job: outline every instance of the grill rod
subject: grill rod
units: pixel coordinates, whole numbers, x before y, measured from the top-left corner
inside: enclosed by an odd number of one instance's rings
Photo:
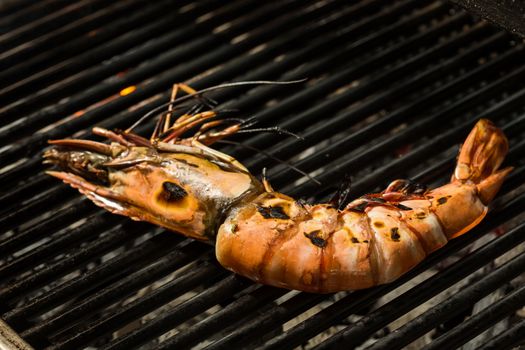
[[[14,82],[0,90],[0,96],[8,106],[1,109],[0,115],[4,120],[13,118],[10,113],[20,114],[35,110],[46,103],[56,102],[60,97],[66,97],[72,90],[64,90],[63,85],[77,89],[86,88],[104,76],[96,72],[102,71],[107,76],[118,73],[149,57],[142,57],[131,49],[139,42],[145,42],[168,31],[175,20],[186,28],[192,28],[188,22],[202,13],[203,9],[199,7],[187,12],[182,16],[177,11],[167,16],[161,17],[162,12],[173,1],[164,0],[120,20],[115,20],[98,29],[96,33],[96,42],[90,38],[80,37],[69,44],[68,49],[73,45],[87,48],[74,57],[61,57],[61,61],[27,77],[22,76],[28,72],[35,72],[30,66],[50,55],[57,55],[54,50],[44,52],[18,66],[10,72],[13,77]],[[204,8],[209,8],[216,4],[212,1],[207,1],[202,4]],[[127,53],[126,57],[111,58],[118,55],[122,55],[123,51]],[[95,64],[108,59],[108,64],[100,65]],[[140,24],[152,22],[144,27]],[[58,83],[52,84],[61,79],[66,79]],[[175,45],[180,39],[170,43]],[[150,47],[149,51],[151,55],[151,45],[145,45]],[[169,46],[164,43],[164,49]],[[132,61],[129,57],[136,58]]]
[[[509,329],[503,332],[490,340],[479,349],[482,350],[502,350],[511,349],[515,347],[520,345],[525,338],[525,320],[522,320]]]
[[[294,165],[305,171],[310,171],[315,169],[314,165],[324,158],[324,162],[329,162],[345,154],[345,150],[354,149],[363,144],[366,140],[365,135],[375,135],[390,128],[404,119],[406,120],[432,102],[437,101],[448,93],[457,91],[475,79],[481,79],[490,75],[498,68],[523,56],[523,47],[520,47],[505,53],[497,59],[475,69],[459,78],[436,89],[417,101],[395,111],[376,121],[369,124],[358,131],[335,142],[330,146],[321,148],[316,154],[298,162]],[[524,69],[519,69],[482,87],[461,100],[461,104],[457,102],[450,106],[424,119],[426,125],[417,120],[412,123],[388,143],[368,152],[361,162],[355,158],[353,165],[356,169],[367,163],[365,159],[386,153],[388,149],[393,149],[402,142],[406,142],[418,135],[420,136],[428,133],[433,125],[437,125],[446,118],[451,118],[458,115],[468,109],[473,103],[480,102],[485,98],[523,77]],[[389,98],[394,98],[400,94],[408,92],[419,84],[410,84],[416,81],[425,81],[435,74],[443,74],[442,70],[437,67],[420,75],[416,75],[415,80],[411,79],[397,88],[395,93],[389,93],[381,94],[369,101],[333,120],[325,125],[315,125],[311,130],[319,130],[321,134],[328,134],[330,130],[336,130],[345,122],[355,122],[370,114],[372,108],[376,110],[387,94]],[[282,186],[288,181],[284,180],[296,177],[288,168],[276,174],[269,173],[269,178],[278,186]],[[285,191],[293,191],[293,189],[285,187]]]
[[[24,10],[1,18],[0,25],[4,26],[10,30],[0,36],[0,46],[5,50],[15,47],[36,38],[40,35],[47,33],[82,17],[91,10],[99,9],[103,2],[95,0],[81,1],[74,4],[69,3],[63,0],[59,1],[53,0],[46,0],[38,2]]]
[[[89,31],[94,30],[104,23],[108,22],[115,16],[120,16],[127,12],[138,8],[145,0],[129,0],[125,2],[113,4],[96,12],[83,17],[50,33],[42,35],[22,45],[17,46],[9,50],[0,53],[0,63],[6,67],[10,67],[0,73],[0,78],[3,84],[7,85],[17,80],[11,76],[11,72],[17,69],[17,65],[27,66],[28,70],[25,74],[29,74],[35,69],[40,69],[45,68],[45,65],[51,62],[55,62],[63,57],[73,53],[77,53],[86,48],[86,46],[82,46],[74,45],[74,38],[87,34]],[[40,60],[33,56],[43,49],[53,48],[56,43],[69,40],[73,39],[72,45],[65,47],[58,47],[53,50],[53,55],[47,55]],[[89,0],[94,6],[98,2],[103,6],[104,2],[100,0]],[[91,36],[91,40],[97,40],[99,36]],[[28,61],[27,57],[31,57]]]
[[[491,272],[480,280],[463,289],[453,296],[439,305],[432,308],[394,332],[384,337],[368,348],[369,350],[376,349],[401,349],[415,339],[429,331],[437,324],[439,324],[460,313],[467,305],[472,305],[474,300],[479,300],[492,292],[502,285],[521,274],[525,267],[525,253],[523,253]],[[507,234],[510,234],[517,231],[521,237],[525,237],[525,225],[521,225]],[[348,340],[347,336],[354,332],[344,332],[342,336]],[[513,236],[518,243],[522,243],[525,239],[520,240],[515,236]],[[331,340],[330,344],[335,344]],[[323,349],[322,345],[319,349]],[[512,297],[512,294],[507,297]]]
[[[522,286],[508,295],[482,310],[482,311],[466,320],[461,324],[433,341],[432,343],[424,347],[425,350],[449,348],[454,347],[459,347],[473,338],[482,331],[487,329],[509,315],[525,305],[525,286]],[[440,310],[432,310],[434,312]]]
[[[516,178],[515,177],[513,178],[508,178],[510,179],[514,179],[510,182],[514,183],[519,183],[519,181],[517,182]],[[523,175],[523,168],[520,168],[516,170],[519,170]],[[507,184],[509,183],[506,183],[506,186],[508,186],[508,188],[512,188],[513,187]],[[393,169],[396,171],[394,172],[401,172],[398,168],[398,170]],[[71,298],[73,296],[68,296],[68,298]],[[427,170],[427,175],[430,174]],[[30,163],[33,160],[29,160]],[[515,149],[513,146],[513,150]],[[29,192],[30,191],[26,192],[29,193]],[[58,201],[57,204],[59,203]],[[509,69],[510,71],[510,68]],[[508,126],[507,127],[508,129]],[[511,153],[512,155],[512,152]]]
[[[69,96],[71,92],[80,89],[137,65],[143,61],[152,58],[156,55],[168,55],[166,49],[177,44],[181,44],[191,37],[195,38],[234,15],[236,11],[227,11],[232,7],[236,9],[244,9],[240,5],[223,7],[213,16],[204,21],[191,25],[191,20],[215,10],[219,5],[217,0],[208,0],[182,14],[176,13],[163,17],[152,23],[138,28],[92,49],[83,54],[64,61],[34,75],[0,90],[0,97],[7,99],[13,99],[18,98],[16,102],[0,110],[0,117],[6,120],[13,120],[12,114],[19,115],[34,111],[63,97]],[[25,91],[41,85],[43,86],[37,93],[31,96],[21,96]],[[65,72],[74,75],[68,79],[52,84],[48,83],[58,80]],[[104,65],[93,65],[104,58],[115,54],[119,55],[106,61]],[[118,80],[121,89],[132,84],[129,80]],[[175,20],[183,27],[173,30],[172,25]],[[90,92],[90,99],[93,103],[99,100]],[[145,42],[138,48],[134,48],[137,42]],[[103,89],[99,96],[106,96]],[[87,103],[84,97],[83,104]]]

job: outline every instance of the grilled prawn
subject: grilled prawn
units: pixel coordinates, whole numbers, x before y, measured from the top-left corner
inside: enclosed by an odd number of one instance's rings
[[[211,131],[218,121],[207,121],[216,114],[209,111],[193,115],[185,114],[170,124],[170,113],[160,118],[153,136],[148,140],[130,132],[116,132],[95,128],[94,133],[110,138],[111,144],[72,139],[50,141],[55,147],[45,152],[46,162],[58,165],[63,171],[47,172],[76,188],[96,204],[114,213],[153,223],[195,239],[215,243],[217,260],[226,268],[260,283],[286,288],[319,293],[361,289],[393,281],[452,239],[467,232],[481,221],[487,212],[487,206],[494,197],[511,168],[498,170],[509,148],[504,134],[488,120],[479,120],[460,150],[457,164],[450,183],[432,190],[406,180],[395,180],[381,193],[363,196],[339,210],[328,204],[307,205],[273,190],[267,181],[260,182],[241,164],[234,159],[209,147],[214,142],[238,131],[241,124],[235,124],[220,131]],[[181,138],[182,133],[201,124],[200,130],[190,138]]]

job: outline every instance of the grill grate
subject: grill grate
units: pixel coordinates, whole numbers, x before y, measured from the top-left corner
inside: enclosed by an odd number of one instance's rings
[[[72,349],[91,347],[106,349],[152,348],[177,349],[194,347],[210,349],[250,348],[275,349],[302,347],[319,349],[360,347],[370,349],[431,348],[510,348],[524,342],[523,324],[516,310],[525,305],[522,271],[525,267],[524,230],[525,79],[524,45],[508,34],[442,1],[401,0],[390,2],[367,0],[350,3],[332,0],[262,2],[251,0],[233,2],[170,0],[154,2],[135,0],[122,2],[45,0],[41,2],[10,1],[1,9],[0,131],[0,317],[35,348]],[[310,78],[298,85],[226,89],[209,94],[226,109],[238,109],[242,115],[255,117],[262,126],[277,125],[305,136],[303,141],[276,134],[260,134],[236,139],[249,147],[221,145],[257,174],[266,166],[273,185],[287,194],[316,201],[325,200],[345,174],[353,175],[352,197],[376,190],[395,178],[409,177],[432,185],[445,183],[452,169],[458,145],[478,118],[490,118],[503,128],[512,145],[506,163],[515,166],[486,220],[469,234],[453,241],[394,283],[366,290],[328,295],[314,295],[256,285],[221,268],[214,259],[213,248],[157,228],[109,214],[43,173],[40,155],[48,140],[66,137],[92,138],[90,127],[123,128],[168,100],[172,83],[184,81],[199,89],[229,81],[258,80],[292,80]],[[263,154],[275,154],[317,177],[320,187]],[[492,298],[487,308],[476,309],[485,298]],[[146,133],[152,128],[152,121],[140,130]],[[265,150],[258,153],[247,147]]]

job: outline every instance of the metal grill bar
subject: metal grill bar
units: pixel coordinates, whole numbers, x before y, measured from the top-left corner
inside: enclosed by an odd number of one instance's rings
[[[14,297],[20,297],[23,292],[39,287],[51,278],[65,274],[74,270],[83,262],[93,257],[111,249],[124,242],[127,237],[126,235],[135,233],[139,230],[134,227],[117,227],[108,231],[108,235],[99,239],[88,247],[80,249],[67,258],[47,266],[38,272],[33,274],[26,278],[11,285],[3,290],[0,302],[9,304],[7,301]]]
[[[107,261],[107,263],[99,266],[89,271],[79,278],[73,279],[34,299],[29,303],[18,309],[14,309],[3,315],[2,317],[9,321],[12,317],[12,322],[18,324],[22,319],[25,313],[40,312],[38,311],[47,310],[81,294],[99,286],[111,279],[119,279],[135,270],[138,265],[144,263],[157,259],[160,255],[180,241],[180,237],[172,237],[165,235],[158,235],[123,253]],[[19,326],[25,326],[21,322]]]
[[[302,63],[306,60],[311,59],[311,55],[320,50],[325,50],[332,45],[336,45],[368,29],[362,27],[368,25],[370,21],[376,22],[390,20],[387,14],[393,15],[387,11],[382,11],[380,16],[372,16],[371,20],[367,18],[346,29],[341,34],[320,37],[303,49],[293,52],[280,61],[268,63],[258,69],[254,69],[254,65],[275,55],[284,47],[295,41],[299,40],[306,35],[314,35],[318,30],[327,31],[353,17],[358,16],[362,12],[367,12],[371,10],[371,5],[376,5],[377,0],[362,2],[343,11],[339,12],[320,23],[316,23],[312,27],[308,26],[306,30],[313,30],[305,34],[303,30],[294,30],[288,35],[282,36],[267,43],[263,50],[249,56],[241,56],[232,60],[223,66],[216,74],[210,75],[194,81],[192,85],[198,88],[202,88],[220,83],[229,76],[236,75],[243,69],[250,68],[254,71],[236,78],[239,80],[259,80],[273,76]],[[240,101],[235,101],[235,104],[224,103],[225,108],[239,108],[243,107],[251,108],[247,105],[260,105],[262,101],[267,101],[278,93],[289,93],[290,88],[285,90],[275,87],[271,89],[267,89],[262,92],[257,88],[247,96],[243,96]],[[233,88],[218,92],[212,97],[218,100],[233,98],[243,90]],[[132,115],[138,118],[146,112],[160,105],[170,94],[166,95]],[[328,60],[324,60],[323,65],[327,65],[338,55],[330,55]],[[119,123],[105,123],[105,127],[120,127]],[[403,2],[401,8],[396,7],[396,12],[401,9],[405,9],[409,3]],[[110,120],[123,120],[116,116]]]
[[[149,6],[119,21],[114,21],[96,31],[97,44],[85,38],[75,41],[84,46],[96,46],[92,49],[85,50],[79,55],[72,57],[24,79],[19,78],[28,67],[18,65],[16,72],[11,73],[17,81],[1,90],[0,95],[6,103],[15,101],[16,110],[20,113],[30,109],[34,110],[38,102],[42,100],[43,91],[36,96],[26,97],[27,94],[62,78],[71,76],[101,61],[112,57],[135,46],[136,43],[145,41],[168,30],[176,19],[183,24],[200,13],[197,11],[190,11],[182,18],[175,13],[170,16],[163,17],[160,16],[165,8],[170,5],[171,1],[156,2],[155,6]],[[51,90],[48,86],[45,90],[47,92],[45,102],[55,101],[57,96],[68,96],[63,90],[57,89],[56,85]],[[84,87],[96,80],[97,75],[90,72],[83,72],[83,76],[87,76],[91,79],[84,83]],[[113,75],[125,68],[112,62]],[[8,109],[2,108],[3,114],[8,115],[15,108],[12,104]],[[65,85],[72,86],[71,79],[68,79]],[[141,26],[141,23],[153,22],[146,26]],[[104,71],[109,71],[108,67],[103,67]],[[131,64],[125,61],[128,68]],[[78,76],[75,81],[78,87]],[[52,101],[49,95],[55,96]],[[16,100],[22,97],[22,101]],[[97,66],[100,71],[102,67]],[[155,20],[160,17],[160,21]],[[26,61],[26,65],[31,62]]]
[[[5,214],[0,217],[0,221],[2,224],[2,229],[6,231],[10,230],[20,223],[34,218],[35,213],[41,212],[43,208],[49,208],[50,203],[55,203],[62,199],[66,199],[73,196],[74,192],[61,189],[56,191],[50,191],[40,194],[40,197],[30,202],[18,209]]]
[[[86,219],[86,224],[82,226],[82,230],[78,227],[71,229],[63,229],[58,232],[52,241],[45,243],[34,249],[29,253],[21,256],[0,267],[0,273],[3,277],[3,279],[8,279],[12,274],[21,272],[29,266],[33,266],[38,265],[38,262],[45,258],[56,254],[73,243],[80,241],[83,238],[88,240],[106,225],[108,220],[103,220],[104,216],[99,211],[94,215],[88,216]]]
[[[46,103],[54,102],[61,97],[68,96],[72,90],[83,88],[110,76],[123,71],[157,54],[161,54],[167,48],[178,43],[182,43],[189,37],[195,37],[206,28],[210,28],[224,19],[221,13],[231,16],[230,12],[223,11],[205,21],[190,25],[192,19],[214,10],[219,4],[214,0],[206,2],[199,2],[199,6],[193,8],[182,14],[177,12],[163,17],[159,20],[120,36],[89,51],[53,66],[39,73],[5,88],[0,91],[1,98],[12,99],[17,97],[32,87],[47,84],[69,74],[76,74],[72,78],[44,87],[36,95],[23,98],[0,110],[0,116],[6,120],[11,120],[13,113],[19,114],[33,111]],[[103,65],[93,65],[105,57],[110,57],[116,54],[120,54]],[[167,30],[172,27],[175,20],[183,27],[172,31]],[[140,48],[131,50],[137,42],[145,42]],[[164,32],[168,33],[157,38],[151,38]],[[240,4],[235,4],[237,8]]]
[[[486,277],[464,289],[450,299],[438,306],[428,311],[424,314],[426,317],[421,316],[411,321],[399,329],[394,333],[385,337],[369,348],[370,350],[375,349],[400,349],[419,336],[432,329],[430,323],[434,321],[433,325],[439,322],[439,320],[443,321],[456,314],[468,305],[472,305],[472,301],[480,299],[496,289],[506,282],[509,281],[522,273],[525,266],[525,254],[521,254],[502,266],[488,274]],[[523,236],[525,226],[521,226],[515,230],[519,230]]]
[[[72,323],[87,313],[92,313],[98,308],[109,304],[118,300],[132,291],[142,288],[173,271],[187,264],[192,260],[203,255],[205,251],[201,245],[193,243],[182,250],[176,250],[166,255],[145,268],[133,273],[126,277],[106,287],[91,297],[86,299],[76,306],[57,316],[33,327],[23,332],[24,339],[31,341],[43,336],[47,333],[56,331],[60,328]],[[38,307],[40,303],[36,302],[23,308],[19,308],[16,313],[10,314],[8,318],[11,323],[19,321],[38,311],[44,310]]]
[[[506,65],[511,61],[518,58],[524,47],[520,47],[515,50],[508,51],[496,60],[480,67],[433,91],[417,101],[389,114],[384,118],[368,125],[361,130],[323,149],[319,154],[330,154],[329,158],[324,161],[330,161],[344,154],[344,150],[356,148],[366,140],[365,135],[376,134],[390,128],[401,120],[415,113],[423,107],[437,101],[444,96],[460,89],[476,78],[480,79],[490,75],[496,69]],[[338,117],[333,118],[331,122],[324,125],[315,125],[305,137],[312,136],[317,131],[322,135],[326,137],[330,136],[330,130],[340,127],[349,121],[356,122],[376,111],[382,104],[414,89],[421,83],[427,82],[433,79],[439,74],[446,74],[440,65],[415,77],[396,87],[395,92],[386,92],[362,104],[355,109]],[[460,101],[440,112],[416,122],[411,125],[412,134],[407,130],[406,137],[412,137],[416,134],[420,135],[426,130],[432,130],[428,127],[434,125],[445,116],[452,117],[464,111],[472,103],[479,102],[508,84],[506,77],[495,81]],[[321,156],[312,156],[296,165],[307,171],[312,170],[313,164],[318,163]],[[276,183],[283,186],[283,180],[291,175],[289,169],[274,176],[270,174]],[[454,66],[463,60],[468,59],[468,55],[459,55],[459,57],[445,66],[454,70]],[[520,70],[508,75],[509,80],[518,79],[523,72]],[[385,149],[378,149],[378,154],[384,153]],[[280,149],[274,151],[280,156]],[[399,142],[408,140],[399,138]],[[298,148],[291,145],[291,149]]]
[[[427,349],[441,349],[444,347],[458,347],[464,344],[487,328],[504,318],[521,307],[525,306],[525,285],[489,306],[479,313],[470,318],[457,327],[438,338],[424,348]],[[464,305],[459,306],[464,308]]]
[[[314,106],[305,112],[292,117],[283,122],[282,126],[292,130],[305,127],[311,122],[320,120],[320,116],[332,113],[343,106],[342,103],[355,101],[369,93],[391,79],[396,79],[404,76],[411,65],[407,64],[402,64],[365,83],[357,88],[341,94],[332,99]],[[362,72],[378,65],[384,64],[391,60],[393,55],[398,55],[416,44],[420,44],[442,34],[441,29],[445,28],[449,30],[453,27],[454,21],[450,22],[446,21],[428,31],[422,33],[402,42],[398,45],[387,50],[382,51],[370,59],[358,65],[340,73],[350,81],[357,79]],[[427,64],[430,60],[440,56],[440,54],[450,54],[449,50],[453,50],[468,41],[471,36],[483,33],[486,26],[481,25],[457,37],[451,41],[409,59],[411,63],[420,65]],[[304,145],[299,147],[300,143],[290,140],[286,140],[283,145],[275,149],[276,154],[282,157],[288,157],[304,149]],[[330,129],[324,124],[315,129],[325,137],[332,134],[327,134],[326,130],[331,130],[338,125],[337,121],[344,118],[339,117],[339,120],[330,120]],[[264,136],[258,135],[250,140],[250,145],[261,147],[269,144]],[[304,136],[308,137],[313,136],[316,140],[320,140],[314,132],[307,130]],[[260,167],[260,162],[252,161],[249,166]],[[333,81],[320,83],[328,87],[334,82]],[[393,28],[389,27],[384,33],[390,33]],[[335,76],[334,78],[326,80],[336,80]],[[309,74],[302,71],[301,74]],[[337,78],[337,82],[342,82]],[[356,121],[358,116],[355,116]]]
[[[356,182],[352,190],[352,194],[359,193],[366,193],[367,189],[372,191],[376,178],[388,178],[397,175],[405,169],[415,166],[419,161],[437,151],[454,144],[467,132],[469,128],[477,119],[482,118],[490,117],[494,119],[501,118],[503,113],[507,112],[514,107],[513,103],[520,103],[525,90],[523,90],[512,96],[512,99],[506,100],[476,117],[472,117],[469,121],[462,124],[459,128],[450,130],[435,138],[426,144],[419,147],[405,157],[393,161],[388,165],[373,172],[369,175]],[[330,183],[328,179],[323,179],[325,183]],[[326,175],[335,176],[333,172]],[[343,168],[338,168],[339,172],[341,172]]]
[[[229,298],[231,294],[240,290],[248,285],[247,281],[234,275],[232,275],[204,291],[197,296],[179,305],[166,314],[162,319],[156,319],[140,329],[102,348],[106,350],[111,349],[128,349],[132,346],[143,343],[146,338],[157,334],[161,334],[175,325],[192,316],[196,315],[221,301]]]
[[[29,12],[26,14],[30,15],[32,11],[33,12],[37,12],[40,7],[41,6],[37,6],[30,1],[26,0],[19,1],[13,0],[4,1],[2,8],[0,8],[0,14],[5,17],[3,21],[0,22],[3,26],[4,25],[11,22],[15,17],[23,14],[23,12]],[[46,2],[52,2],[52,0],[44,1],[38,4]]]
[[[127,86],[133,85],[170,66],[175,61],[190,61],[208,48],[213,43],[217,41],[226,42],[230,38],[240,34],[251,21],[257,21],[257,17],[261,17],[265,15],[271,15],[273,11],[290,9],[290,1],[283,3],[279,6],[273,5],[268,9],[245,19],[238,24],[238,28],[234,27],[222,34],[210,34],[207,25],[211,26],[217,22],[210,20],[200,30],[205,36],[193,39],[187,46],[177,47],[152,60],[147,64],[127,74],[122,78],[114,81],[110,81],[76,95],[65,103],[57,106],[51,110],[38,111],[26,119],[25,125],[34,129],[47,123],[57,120],[66,115],[83,109],[88,104],[112,96]],[[169,42],[173,44],[185,40],[193,34],[198,34],[184,28],[175,32],[176,36],[168,36]],[[232,4],[225,16],[219,13],[217,20],[227,20],[233,15],[239,16],[246,5]],[[163,39],[163,47],[156,46],[152,48],[149,44],[141,51],[142,55],[146,54],[150,55],[167,46]],[[110,76],[111,71],[100,69],[96,72],[85,72],[90,76],[100,78]],[[81,118],[92,123],[97,120],[90,120],[89,113]],[[109,106],[105,105],[101,109],[100,113]],[[4,114],[9,115],[13,110],[9,110]],[[164,90],[171,84],[165,84]],[[140,100],[134,97],[135,102]],[[127,98],[137,95],[133,94]],[[145,87],[150,88],[151,84]],[[106,117],[112,114],[105,114]],[[148,93],[148,90],[142,92]]]
[[[3,84],[8,84],[14,81],[11,75],[12,71],[16,71],[19,62],[22,61],[21,65],[28,69],[36,69],[44,67],[44,63],[54,62],[70,54],[79,52],[89,46],[75,45],[75,41],[66,48],[60,48],[50,51],[51,54],[44,55],[39,60],[38,52],[52,48],[57,41],[62,42],[85,34],[110,20],[110,19],[135,9],[141,4],[142,0],[131,0],[123,3],[117,3],[87,16],[84,16],[71,24],[61,27],[57,30],[41,36],[25,45],[21,45],[0,54],[0,62],[5,65],[11,67],[0,73]],[[98,2],[103,3],[101,0],[90,0],[92,6]],[[34,59],[26,60],[23,57],[31,57],[37,55]],[[93,41],[97,40],[98,36],[91,37]],[[22,78],[19,74],[16,78]],[[27,74],[31,71],[24,72]]]
[[[511,328],[494,338],[490,340],[479,349],[486,350],[504,350],[514,348],[515,346],[519,346],[525,337],[525,321],[521,321]]]
[[[508,35],[436,1],[400,0],[387,5],[379,0],[366,0],[349,5],[335,1],[233,2],[225,5],[215,0],[194,4],[181,0],[176,11],[165,6],[170,0],[152,4],[137,0],[129,12],[106,6],[103,2],[85,0],[69,21],[62,12],[58,17],[62,24],[56,27],[47,19],[41,23],[44,34],[9,31],[15,41],[35,40],[35,57],[48,57],[35,72],[18,70],[25,78],[0,89],[0,96],[14,102],[0,110],[2,147],[0,153],[0,187],[4,190],[0,198],[0,256],[10,256],[1,266],[0,307],[3,319],[35,347],[61,349],[93,346],[114,349],[145,345],[166,348],[185,348],[200,344],[212,349],[237,347],[284,348],[297,347],[357,312],[367,314],[359,321],[320,345],[329,348],[340,339],[357,343],[439,293],[522,242],[523,224],[421,283],[413,278],[481,238],[499,225],[516,226],[515,217],[523,214],[525,195],[522,191],[525,114],[522,58],[524,45],[512,43]],[[351,168],[355,178],[352,196],[371,190],[396,177],[409,176],[428,183],[442,183],[454,163],[455,147],[478,117],[495,119],[512,141],[507,163],[516,166],[499,195],[513,200],[497,202],[486,221],[470,233],[450,243],[394,283],[344,295],[337,302],[328,297],[257,286],[212,264],[213,248],[104,213],[73,192],[43,175],[39,152],[48,138],[75,136],[92,138],[88,128],[95,124],[120,129],[169,98],[170,84],[194,77],[189,84],[198,89],[226,81],[313,78],[296,86],[222,90],[210,95],[224,107],[255,114],[262,126],[277,124],[309,136],[303,143],[268,134],[236,139],[291,161],[309,172],[323,169],[321,187],[293,182],[304,179],[250,151],[223,147],[257,173],[263,166],[269,167],[270,182],[291,195],[320,198],[327,196],[342,174]],[[449,317],[438,307],[399,328],[408,336],[388,335],[372,346],[403,346]],[[456,338],[468,324],[471,338],[515,309],[509,306],[486,318],[483,312],[437,339],[432,347]],[[504,265],[491,274],[494,288],[509,280],[518,270]],[[373,311],[368,310],[379,299],[399,287],[411,285],[408,291]],[[521,337],[518,324],[492,343],[508,346]],[[86,47],[84,54],[72,52],[59,58],[69,35],[77,48]],[[485,310],[486,313],[523,295],[522,288]],[[104,34],[98,37],[75,36],[91,25]],[[8,18],[43,10],[30,5],[12,13]],[[299,316],[307,318],[283,333],[280,327]],[[408,145],[413,149],[401,158],[396,158],[397,148]],[[184,322],[197,323],[183,332],[171,333]],[[56,50],[46,46],[45,39],[57,35]],[[134,84],[138,90],[121,97],[119,91]],[[155,121],[144,123],[139,132],[147,133]],[[349,133],[336,135],[332,144],[326,141],[337,130]],[[304,314],[325,303],[313,317]],[[32,86],[42,87],[36,95],[28,95]],[[315,145],[314,154],[298,156]],[[19,68],[37,61],[19,61]],[[448,302],[462,302],[468,293]],[[47,2],[56,7],[61,0]],[[476,292],[472,304],[482,296]],[[356,328],[364,331],[353,337]]]
[[[72,202],[72,205],[57,212],[55,216],[43,220],[36,225],[21,233],[5,239],[0,242],[0,254],[5,255],[12,253],[18,250],[23,246],[42,238],[43,235],[48,234],[50,230],[58,229],[69,225],[76,221],[78,217],[77,215],[86,215],[93,210],[92,205],[86,200],[81,201],[76,201]]]
[[[404,48],[406,49],[418,42],[417,39],[412,42],[408,39],[406,43],[399,44],[400,47],[388,48],[384,55],[381,54],[364,63],[359,63],[355,66],[348,67],[325,79],[283,100],[277,106],[261,111],[254,116],[262,122],[270,120],[276,115],[281,115],[299,110],[321,96],[325,96],[327,92],[338,88],[357,78],[364,71],[370,70],[379,65],[384,64],[393,58],[391,55],[398,55],[403,53],[403,45],[408,45]],[[416,13],[405,20],[396,22],[389,26],[372,34],[354,42],[351,46],[343,48],[345,56],[355,54],[361,50],[366,50],[370,49],[379,42],[389,40],[393,34],[399,33],[403,33],[403,30],[412,30],[413,26],[420,23],[419,18],[426,19],[428,15],[438,16],[444,8],[440,7],[440,3],[433,3],[426,8]],[[271,137],[271,135],[265,135],[271,139],[269,140],[261,136],[255,137],[253,139],[261,142],[250,142],[250,146],[265,147],[275,141],[275,137]],[[384,17],[391,13],[389,9],[373,17],[374,21],[367,19],[362,21],[367,25],[374,24],[378,19],[384,24]],[[315,72],[315,68],[311,71],[305,69],[286,76],[287,79],[296,79]],[[233,153],[238,157],[246,156],[247,151],[237,150]],[[419,39],[429,39],[433,37],[431,30],[430,33],[421,34]],[[324,67],[328,62],[321,61]],[[305,115],[301,115],[301,119],[304,118],[307,120]],[[355,26],[361,26],[361,23],[356,23]],[[405,10],[404,6],[399,10]],[[292,120],[299,118],[294,116]],[[289,125],[285,124],[287,127],[296,125]],[[436,34],[440,34],[438,29]],[[318,116],[314,120],[319,120]]]
[[[187,348],[196,344],[203,339],[203,337],[211,336],[219,330],[224,329],[224,325],[238,323],[239,319],[239,315],[244,315],[255,311],[266,304],[271,305],[271,301],[277,299],[288,291],[271,288],[262,287],[253,293],[244,295],[220,311],[206,319],[200,322],[183,333],[180,333],[170,338],[166,341],[162,343],[158,350],[164,349]]]
[[[67,1],[48,0],[35,3],[29,7],[3,18],[0,23],[2,27],[6,27],[12,29],[0,36],[0,43],[5,50],[12,48],[36,37],[58,28],[71,21],[83,17],[87,13],[98,8],[102,5],[102,1],[83,1],[64,7]]]
[[[358,37],[369,32],[374,25],[387,24],[395,20],[395,16],[407,10],[415,2],[405,1],[383,10],[376,14],[370,15],[335,33],[326,33],[326,35],[314,40],[307,46],[291,53],[277,62],[273,62],[237,78],[239,80],[257,80],[268,76],[272,77],[284,72],[283,79],[288,80],[301,79],[312,74],[318,74],[329,65],[339,63],[344,56],[351,54],[353,50],[362,49],[373,47],[374,40],[364,40],[349,48],[345,47],[341,52],[329,52],[326,56],[316,59],[315,53],[320,51],[324,52],[334,46],[345,45],[345,41]],[[233,103],[224,103],[225,108],[245,108],[250,109],[275,96],[289,94],[298,90],[291,87],[286,89],[277,87],[262,87],[253,88],[248,94],[241,97]],[[352,18],[358,15],[357,12],[368,8],[363,5],[376,5],[376,1],[364,1],[344,11],[328,18],[319,25],[329,28],[338,25],[347,18]],[[240,89],[229,89],[217,93],[214,97],[219,100],[230,98],[243,91]],[[294,109],[281,109],[282,102],[277,105],[269,108],[277,114],[289,112]],[[207,86],[217,83],[217,80],[204,79],[195,82],[200,85]],[[439,14],[439,9],[444,10],[440,6],[435,4],[430,7],[430,13]],[[234,60],[229,66],[247,65]],[[257,114],[258,121],[266,119]],[[302,37],[303,33],[299,31],[297,36]],[[292,69],[299,65],[298,69]]]
[[[7,1],[2,2],[2,7],[0,11],[2,18],[0,18],[0,25],[2,36],[6,33],[11,33],[16,29],[30,22],[33,22],[43,17],[52,12],[58,11],[69,3],[67,0],[44,0],[36,3],[31,1],[26,8],[21,8],[18,10],[12,9],[13,11],[9,13],[8,8],[9,6]],[[17,4],[10,2],[14,5],[24,6],[19,1]],[[24,41],[20,41],[12,44],[13,45],[18,45]],[[3,45],[5,45],[4,41]]]
[[[261,334],[275,328],[275,321],[282,322],[300,314],[319,302],[324,298],[320,295],[308,294],[303,294],[295,296],[281,305],[275,307],[252,320],[240,328],[235,330],[219,340],[208,346],[204,349],[221,349],[230,348],[234,345],[239,346],[241,341],[244,340],[248,343],[254,340],[251,336]]]

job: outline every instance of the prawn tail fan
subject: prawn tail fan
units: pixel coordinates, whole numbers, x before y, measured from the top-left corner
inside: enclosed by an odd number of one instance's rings
[[[488,119],[480,119],[468,136],[461,148],[454,173],[452,177],[452,182],[459,182],[464,183],[469,182],[477,185],[479,198],[486,205],[491,202],[499,190],[505,178],[513,168],[509,167],[500,170],[499,168],[503,161],[508,151],[508,141],[501,129],[495,126]]]

